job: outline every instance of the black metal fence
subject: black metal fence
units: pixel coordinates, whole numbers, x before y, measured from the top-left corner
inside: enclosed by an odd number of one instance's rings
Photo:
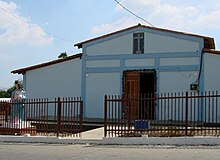
[[[104,117],[105,121],[104,130],[105,137],[124,136],[139,136],[146,135],[154,137],[169,136],[220,136],[220,94],[217,92],[212,92],[190,93],[186,92],[184,93],[171,93],[155,94],[141,95],[136,97],[122,96],[105,96],[104,109]]]
[[[28,133],[32,135],[36,135],[59,136],[80,136],[80,132],[82,131],[83,111],[83,101],[77,97],[72,98],[57,98],[51,101],[45,98],[43,99],[31,99],[12,101],[0,101],[0,134],[23,134]]]

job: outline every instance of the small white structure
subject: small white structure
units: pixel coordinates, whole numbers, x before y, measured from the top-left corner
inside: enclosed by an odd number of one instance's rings
[[[93,118],[103,118],[103,98],[105,94],[112,95],[121,95],[125,92],[129,92],[130,94],[149,93],[155,92],[159,93],[168,92],[203,91],[216,90],[220,91],[220,76],[218,68],[220,68],[220,51],[215,50],[214,38],[199,35],[191,34],[158,28],[150,27],[138,24],[138,25],[115,32],[82,42],[75,44],[78,48],[82,48],[82,53],[53,61],[12,71],[12,73],[23,74],[23,79],[25,90],[27,94],[27,98],[36,98],[38,97],[53,98],[60,96],[64,97],[71,96],[81,96],[84,102],[84,117]]]
[[[11,98],[0,98],[0,102],[10,102]]]

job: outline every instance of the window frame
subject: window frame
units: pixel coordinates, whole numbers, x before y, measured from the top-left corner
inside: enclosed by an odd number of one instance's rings
[[[144,32],[140,32],[136,33],[133,33],[133,54],[143,54],[144,52]]]

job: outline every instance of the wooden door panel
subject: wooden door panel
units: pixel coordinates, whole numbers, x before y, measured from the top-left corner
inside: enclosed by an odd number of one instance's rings
[[[125,76],[125,82],[124,95],[127,100],[125,100],[124,106],[128,107],[130,110],[130,116],[131,120],[140,118],[139,117],[139,100],[138,100],[140,92],[140,74],[137,72],[127,72]]]

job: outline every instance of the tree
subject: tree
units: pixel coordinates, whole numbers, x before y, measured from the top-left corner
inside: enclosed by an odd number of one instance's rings
[[[12,93],[15,89],[15,86],[12,87],[7,90],[7,92],[9,96],[9,99],[11,97]]]
[[[8,91],[0,90],[0,98],[11,98],[12,93],[15,89],[15,86],[12,87],[7,90]]]
[[[63,53],[59,53],[61,54],[57,57],[60,58],[66,58],[67,57],[67,53],[65,52],[61,52]]]
[[[2,90],[0,90],[0,98],[10,98],[10,94],[6,91]]]

